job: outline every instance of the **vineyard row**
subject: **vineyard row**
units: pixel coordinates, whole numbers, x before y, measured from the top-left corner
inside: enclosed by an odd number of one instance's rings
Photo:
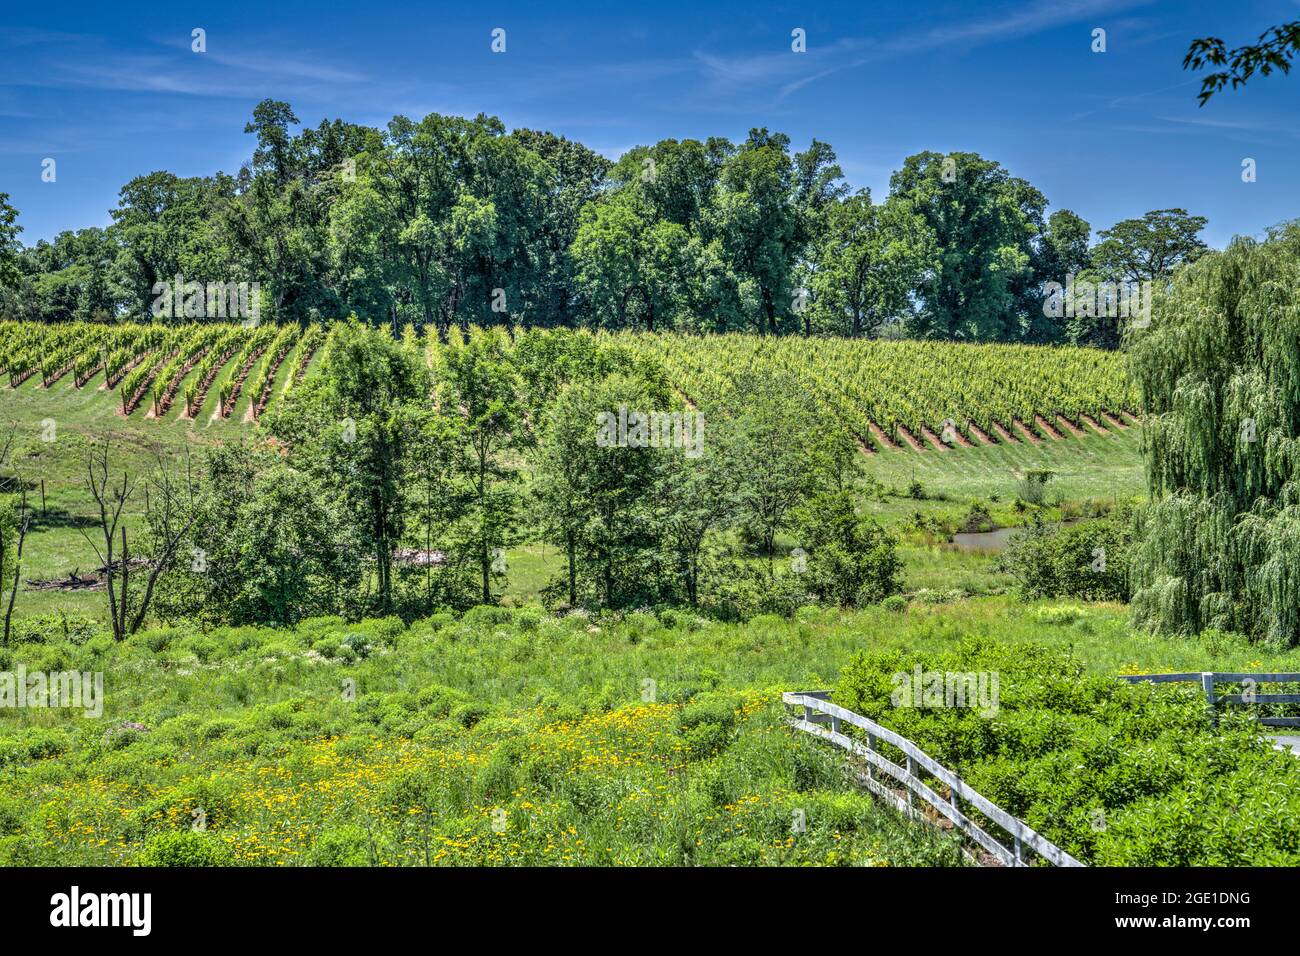
[[[706,413],[722,416],[744,404],[748,383],[782,381],[851,433],[866,453],[903,448],[944,450],[989,443],[1042,441],[1130,427],[1139,404],[1119,354],[1088,348],[820,338],[776,338],[739,334],[692,336],[668,333],[591,333],[598,344],[618,347],[662,368],[683,402]],[[39,375],[39,388],[49,389],[68,378],[68,387],[85,388],[98,379],[100,388],[115,393],[120,414],[161,418],[176,408],[180,417],[195,418],[212,396],[212,417],[230,418],[241,396],[247,396],[247,420],[259,417],[274,399],[274,386],[283,368],[285,392],[299,384],[316,355],[329,346],[330,332],[319,326],[246,326],[230,323],[153,324],[0,323],[0,373],[13,389]],[[399,340],[437,371],[442,350],[460,348],[476,337],[494,337],[509,355],[522,339],[575,333],[453,327],[445,343],[407,326]],[[547,354],[545,344],[531,353]]]

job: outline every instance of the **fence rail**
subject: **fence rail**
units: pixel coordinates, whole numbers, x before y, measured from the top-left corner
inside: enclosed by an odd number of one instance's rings
[[[1211,721],[1217,721],[1216,704],[1222,702],[1256,704],[1289,704],[1300,703],[1300,693],[1280,694],[1251,693],[1245,694],[1216,694],[1215,685],[1224,683],[1239,684],[1248,681],[1258,684],[1279,683],[1300,683],[1300,673],[1226,672],[1186,672],[1180,673],[1141,675],[1123,675],[1118,679],[1131,683],[1199,683],[1206,698]],[[1300,727],[1300,717],[1281,717],[1266,716],[1257,718],[1261,725],[1276,727]]]
[[[867,762],[866,774],[858,777],[864,786],[914,819],[922,815],[915,802],[918,797],[952,822],[953,826],[1006,866],[1028,866],[1023,854],[1027,847],[1051,864],[1059,866],[1081,866],[1085,865],[1024,823],[988,800],[908,739],[875,722],[828,701],[829,691],[783,693],[784,704],[802,709],[802,716],[787,716],[787,722],[796,729],[834,744]],[[976,809],[1009,835],[1011,846],[1006,846],[962,811],[963,801]],[[903,752],[907,765],[899,765],[880,753],[876,746],[881,740]],[[918,770],[923,770],[948,787],[949,796],[944,798],[919,778]],[[905,798],[880,779],[875,771],[880,771],[906,788]],[[865,732],[866,744],[841,732],[846,723]]]

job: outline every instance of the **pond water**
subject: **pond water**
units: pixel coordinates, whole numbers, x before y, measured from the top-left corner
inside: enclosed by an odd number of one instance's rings
[[[1011,536],[1021,528],[1007,527],[981,532],[959,532],[953,535],[953,543],[959,550],[966,551],[1001,552],[1007,548]]]

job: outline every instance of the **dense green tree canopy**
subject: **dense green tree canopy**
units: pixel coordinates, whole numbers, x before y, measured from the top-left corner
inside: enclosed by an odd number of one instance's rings
[[[1126,219],[1099,233],[1101,240],[1092,251],[1092,259],[1100,271],[1111,279],[1132,281],[1159,280],[1169,276],[1177,266],[1197,259],[1207,248],[1198,235],[1208,222],[1205,217],[1191,215],[1184,209],[1154,210],[1139,218]]]
[[[919,337],[1003,342],[1019,338],[1029,319],[1028,289],[1032,284],[1032,262],[1035,238],[1042,233],[1046,199],[1025,181],[1011,176],[1001,165],[972,153],[943,154],[928,152],[909,157],[891,180],[891,195],[907,201],[927,222],[939,250],[938,267],[928,274],[918,290],[923,303],[911,325]]]
[[[305,128],[288,103],[267,99],[256,106],[244,131],[252,138],[250,160],[237,173],[185,178],[160,169],[123,185],[108,228],[70,231],[26,249],[18,241],[17,211],[0,199],[0,315],[54,321],[148,317],[165,284],[249,282],[261,318],[279,322],[335,321],[350,314],[373,326],[449,329],[483,325],[803,334],[898,335],[978,341],[1078,342],[1115,347],[1118,331],[1046,315],[1042,284],[1093,268],[1101,276],[1159,278],[1200,253],[1203,219],[1179,210],[1154,211],[1106,229],[1092,248],[1090,225],[1066,209],[1047,214],[1047,200],[1034,186],[978,154],[923,152],[905,159],[883,203],[849,189],[832,146],[815,139],[800,152],[783,133],[754,128],[742,141],[670,139],[631,148],[615,162],[547,130],[508,130],[495,116],[395,116],[382,130],[330,118]]]
[[[1300,639],[1300,370],[1295,344],[1300,338],[1300,231],[1292,225],[1261,243],[1241,238],[1222,253],[1210,253],[1174,276],[1170,290],[1157,292],[1151,327],[1135,334],[1130,357],[1147,412],[1146,453],[1154,503],[1141,525],[1140,545],[1133,562],[1135,616],[1140,622],[1166,632],[1195,632],[1209,626],[1246,631],[1288,645]]]
[[[898,199],[879,205],[873,204],[868,190],[863,190],[827,208],[815,257],[818,266],[810,281],[829,330],[856,337],[865,334],[876,334],[884,322],[907,312],[912,292],[937,265],[934,235],[907,200]]]

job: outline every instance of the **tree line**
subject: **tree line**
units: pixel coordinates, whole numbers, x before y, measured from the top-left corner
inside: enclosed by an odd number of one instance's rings
[[[17,210],[0,193],[0,317],[57,321],[148,317],[164,283],[258,283],[260,318],[281,322],[330,321],[353,314],[370,326],[433,328],[480,325],[911,337],[956,340],[1117,345],[1119,328],[1114,316],[1053,316],[1045,309],[1043,285],[1077,275],[1101,281],[1157,281],[1205,251],[1199,235],[1207,220],[1181,209],[1155,210],[1100,231],[1066,208],[1047,214],[1048,200],[1035,186],[975,153],[918,152],[893,174],[886,200],[848,188],[832,147],[817,140],[798,153],[784,134],[754,128],[744,141],[672,139],[634,148],[614,162],[562,135],[525,129],[508,132],[496,117],[395,117],[383,130],[332,119],[304,129],[288,104],[266,99],[244,129],[256,139],[251,158],[237,173],[185,178],[162,170],[137,177],[122,187],[108,227],[66,231],[28,247],[21,243]]]

